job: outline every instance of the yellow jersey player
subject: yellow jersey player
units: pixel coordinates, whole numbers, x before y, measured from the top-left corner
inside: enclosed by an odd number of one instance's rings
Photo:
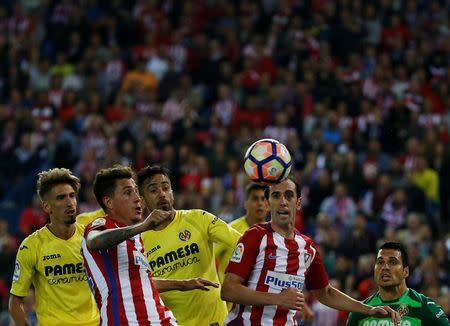
[[[75,223],[77,203],[76,197],[80,186],[80,181],[68,169],[56,168],[39,173],[37,184],[37,191],[44,209],[50,215],[50,223],[28,236],[21,244],[17,254],[9,303],[9,311],[16,325],[29,325],[23,307],[23,299],[28,295],[31,284],[35,289],[36,309],[38,324],[47,326],[58,325],[72,326],[79,325],[99,325],[99,313],[84,272],[83,261],[80,251],[84,230],[84,226]]]
[[[171,212],[171,217],[153,230],[140,234],[143,240],[147,258],[154,277],[168,279],[201,277],[218,283],[213,246],[214,242],[223,244],[231,253],[240,237],[239,233],[217,217],[203,210],[174,210],[173,205],[174,199],[171,184],[167,170],[159,166],[153,166],[142,169],[138,174],[138,187],[147,207],[151,211],[155,209]],[[181,294],[174,291],[161,293],[162,300],[173,312],[180,325],[185,326],[212,325],[222,325],[227,313],[226,303],[220,299],[220,290],[212,287],[209,292],[201,291],[192,291]]]
[[[250,183],[246,189],[246,195],[245,206],[246,214],[228,224],[242,234],[252,226],[255,224],[265,222],[269,211],[268,201],[265,196],[265,192],[266,186],[254,183]],[[218,261],[218,267],[219,279],[222,283],[224,277],[224,273],[232,253],[227,248],[220,244],[215,246],[215,254]]]
[[[76,220],[76,222],[80,224],[85,226],[87,225],[94,220],[98,218],[106,216],[106,214],[102,208],[100,208],[94,211],[86,212],[77,215]]]

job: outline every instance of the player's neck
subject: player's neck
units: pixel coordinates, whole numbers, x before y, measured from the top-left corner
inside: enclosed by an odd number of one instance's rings
[[[284,227],[279,226],[272,222],[271,225],[273,230],[282,236],[287,239],[293,239],[295,235],[294,230],[294,228],[290,226],[292,225],[286,225],[288,226]]]
[[[266,221],[263,219],[259,219],[258,217],[254,217],[249,215],[246,215],[246,219],[247,223],[250,227],[254,225],[255,224],[262,223]]]
[[[403,283],[397,286],[387,287],[379,287],[379,294],[382,300],[385,301],[393,301],[399,299],[405,292],[408,288],[404,282]]]
[[[57,223],[50,222],[50,223],[46,225],[46,226],[50,231],[55,236],[64,240],[67,240],[71,238],[75,232],[76,228],[75,229],[75,224],[71,224]]]

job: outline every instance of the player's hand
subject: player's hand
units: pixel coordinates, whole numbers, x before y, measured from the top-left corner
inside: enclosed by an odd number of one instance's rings
[[[393,323],[396,324],[400,323],[401,318],[399,313],[388,306],[380,306],[376,307],[372,307],[370,311],[369,310],[369,315],[377,317],[385,317],[390,316]]]
[[[310,323],[312,322],[314,318],[314,314],[311,308],[305,303],[301,311],[300,312],[301,320],[305,323]]]
[[[279,294],[279,296],[278,305],[294,310],[298,310],[298,311],[302,310],[305,304],[304,294],[299,290],[295,288],[284,288]]]
[[[184,281],[183,291],[193,290],[198,289],[206,291],[209,291],[209,286],[217,288],[219,287],[219,284],[202,278],[194,278],[192,279],[188,279]]]
[[[157,209],[155,209],[147,216],[143,223],[145,230],[150,230],[154,229],[164,221],[168,220],[171,217],[172,213],[171,211],[164,211]]]

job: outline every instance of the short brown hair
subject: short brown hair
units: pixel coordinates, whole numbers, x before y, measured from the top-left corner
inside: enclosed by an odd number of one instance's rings
[[[101,169],[96,175],[94,180],[93,187],[94,194],[99,205],[104,209],[106,209],[102,199],[106,196],[112,197],[115,191],[116,185],[116,180],[121,179],[127,179],[134,178],[135,175],[132,169],[128,166],[118,165],[113,166],[115,167],[109,168]]]
[[[54,168],[49,170],[40,172],[38,175],[37,188],[37,194],[41,200],[51,191],[54,186],[62,184],[70,184],[74,190],[77,195],[80,188],[80,180],[75,176],[72,173],[69,169],[63,168]]]
[[[246,199],[248,199],[249,198],[251,193],[254,191],[260,190],[264,192],[265,194],[265,192],[268,187],[265,185],[252,182],[248,184],[245,189]]]

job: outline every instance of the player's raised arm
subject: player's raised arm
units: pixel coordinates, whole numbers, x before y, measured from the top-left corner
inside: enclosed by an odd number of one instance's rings
[[[132,237],[145,231],[153,229],[163,221],[170,217],[169,212],[165,212],[161,210],[153,210],[144,221],[137,224],[115,229],[103,230],[93,230],[88,233],[86,240],[87,247],[92,250],[101,250],[108,249]]]

